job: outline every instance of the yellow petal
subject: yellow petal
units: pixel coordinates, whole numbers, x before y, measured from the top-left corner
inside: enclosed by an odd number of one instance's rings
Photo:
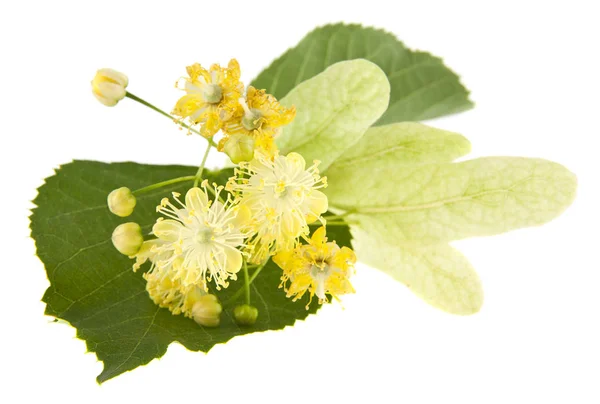
[[[199,213],[204,211],[208,205],[208,198],[206,194],[203,190],[198,187],[194,187],[189,190],[186,194],[185,199],[185,203],[187,208],[196,212]]]
[[[184,227],[181,223],[175,220],[168,219],[166,220],[162,220],[156,223],[153,227],[153,233],[159,238],[164,241],[173,242],[178,240],[182,231]]]
[[[289,267],[293,259],[294,254],[294,250],[285,250],[279,252],[274,256],[272,258],[273,262],[275,262],[280,268],[285,269]]]
[[[173,110],[173,114],[184,118],[192,115],[199,110],[205,107],[206,104],[201,95],[197,94],[188,94],[181,97],[177,102]]]
[[[224,269],[229,273],[237,273],[241,269],[242,263],[242,255],[239,250],[228,247],[224,249],[225,257],[225,265]]]
[[[200,132],[201,132],[202,136],[207,137],[207,138],[212,136],[221,129],[222,124],[219,118],[218,113],[214,112],[209,112],[207,116],[206,122],[204,124],[201,128]]]
[[[298,169],[304,171],[305,169],[305,159],[299,154],[295,152],[291,152],[285,157],[287,162],[292,165],[296,167]]]
[[[236,59],[231,59],[228,64],[229,74],[233,79],[238,80],[240,79],[241,73],[240,65]]]
[[[252,215],[250,208],[245,205],[239,205],[235,208],[236,210],[236,216],[232,223],[235,227],[239,228],[243,228],[249,225],[251,221]]]
[[[119,100],[123,99],[126,95],[126,91],[124,87],[116,83],[105,81],[97,83],[93,86],[93,91],[97,94],[110,99]]]
[[[315,244],[318,245],[327,242],[326,231],[325,227],[321,227],[316,230],[315,231],[311,237],[311,244]]]
[[[347,262],[351,262],[349,263],[355,264],[357,260],[356,256],[353,250],[347,247],[342,247],[340,252],[338,255]]]
[[[303,221],[298,218],[298,217],[294,215],[287,214],[281,216],[281,226],[283,234],[290,239],[294,239],[299,236],[303,228]]]
[[[324,193],[317,190],[312,190],[308,198],[308,206],[311,214],[317,216],[318,216],[327,211],[328,207],[328,198]]]

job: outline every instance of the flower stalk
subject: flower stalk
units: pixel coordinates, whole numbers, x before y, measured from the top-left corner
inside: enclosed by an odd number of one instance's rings
[[[209,145],[217,147],[212,139],[202,136],[200,132],[195,129],[184,122],[176,119],[176,118],[164,111],[128,91],[125,96],[153,110],[175,122],[179,125],[201,136],[206,139]]]

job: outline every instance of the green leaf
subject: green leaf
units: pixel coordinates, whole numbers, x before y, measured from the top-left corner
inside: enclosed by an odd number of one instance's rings
[[[289,107],[295,105],[298,113],[292,123],[285,127],[282,134],[276,141],[283,154],[294,151],[300,153],[309,162],[316,159],[321,161],[320,169],[324,170],[345,150],[360,139],[364,133],[381,115],[386,110],[389,99],[389,83],[381,69],[369,61],[360,59],[351,61],[341,62],[331,66],[322,73],[300,84],[280,102]]]
[[[381,241],[362,230],[352,227],[354,248],[361,261],[388,274],[408,287],[417,295],[430,304],[449,313],[464,315],[474,314],[479,311],[483,303],[483,290],[478,276],[466,258],[457,250],[447,244],[427,245],[395,245]]]
[[[471,148],[470,142],[461,135],[427,126],[419,123],[406,122],[370,128],[357,143],[343,153],[333,164],[329,169],[334,173],[348,166],[376,163],[381,160],[394,161],[396,165],[405,164],[419,164],[437,162],[450,162],[469,153]]]
[[[387,75],[391,85],[390,107],[377,124],[385,124],[406,121],[419,121],[456,113],[472,108],[473,104],[469,99],[468,92],[460,82],[458,76],[443,64],[442,60],[428,53],[408,49],[393,35],[384,31],[355,25],[333,24],[318,28],[311,32],[295,47],[290,49],[277,59],[252,82],[253,86],[266,89],[278,98],[282,98],[296,86],[302,82],[318,74],[334,63],[359,58],[367,59],[378,65]]]
[[[405,241],[416,241],[424,243],[438,243],[470,237],[492,235],[523,227],[540,225],[553,219],[562,213],[574,200],[577,183],[575,175],[559,164],[545,160],[514,157],[488,157],[457,163],[445,163],[416,166],[399,165],[391,158],[381,159],[328,172],[329,187],[325,189],[331,207],[354,212],[347,217],[349,221],[358,222],[363,229],[382,240]]]
[[[252,302],[259,310],[258,320],[253,327],[239,327],[232,319],[232,307],[225,307],[219,328],[205,328],[182,316],[173,316],[170,312],[155,305],[147,295],[142,274],[132,272],[132,261],[116,251],[111,242],[111,234],[115,226],[125,221],[134,221],[140,224],[145,234],[149,233],[157,215],[155,208],[161,198],[175,191],[183,193],[192,186],[191,182],[173,185],[139,196],[134,213],[123,220],[111,214],[106,205],[107,194],[113,189],[124,186],[134,189],[168,179],[195,174],[197,167],[173,166],[156,166],[127,163],[110,164],[88,161],[75,161],[60,168],[39,190],[31,220],[32,237],[36,240],[37,252],[46,269],[50,285],[43,298],[47,314],[67,321],[77,329],[77,336],[85,341],[89,351],[93,351],[104,364],[104,370],[96,380],[103,382],[163,355],[171,342],[178,341],[190,350],[206,352],[216,344],[225,342],[238,335],[259,331],[281,329],[317,310],[318,304],[312,304],[309,311],[305,309],[306,301],[292,302],[279,287],[281,270],[270,262],[252,284]],[[241,277],[228,288],[217,293],[223,303],[244,284]],[[223,184],[231,174],[231,170],[204,174],[208,180]],[[338,228],[335,236],[340,244],[349,243],[350,238],[348,228]]]

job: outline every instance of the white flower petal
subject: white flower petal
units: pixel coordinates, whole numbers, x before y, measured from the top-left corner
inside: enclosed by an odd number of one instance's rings
[[[185,201],[186,207],[198,213],[202,212],[208,204],[208,198],[205,192],[201,188],[195,187],[189,190],[186,194]]]
[[[153,227],[153,232],[159,239],[170,242],[176,242],[180,237],[182,232],[185,228],[181,223],[175,220],[168,219],[157,222]]]

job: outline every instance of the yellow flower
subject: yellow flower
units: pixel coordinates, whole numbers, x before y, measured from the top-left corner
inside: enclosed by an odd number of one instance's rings
[[[179,193],[172,193],[178,207],[171,203],[168,198],[164,198],[156,209],[169,219],[159,218],[153,228],[153,233],[159,238],[144,243],[135,257],[134,271],[148,259],[153,263],[148,276],[158,273],[161,283],[166,276],[169,281],[185,290],[192,286],[201,286],[207,290],[207,283],[214,280],[217,288],[229,286],[228,279],[237,279],[237,273],[241,268],[243,259],[242,254],[238,248],[242,248],[245,235],[241,230],[241,224],[249,220],[247,209],[232,205],[231,198],[224,204],[218,199],[222,186],[218,189],[214,202],[207,199],[206,180],[203,184],[204,190],[196,187],[190,189],[185,196],[185,203],[179,200]]]
[[[92,93],[101,103],[107,106],[114,106],[125,97],[126,93],[125,89],[128,85],[128,77],[124,74],[112,69],[106,68],[98,70],[92,82]]]
[[[160,270],[158,271],[148,272],[143,275],[147,282],[146,289],[153,302],[159,306],[170,310],[175,316],[182,313],[187,317],[192,318],[193,314],[193,307],[203,296],[207,295],[203,284],[183,286],[178,279],[172,280],[167,271]]]
[[[227,136],[232,135],[240,134],[252,137],[255,141],[255,145],[256,149],[260,150],[268,156],[272,157],[277,149],[273,139],[280,133],[282,126],[289,124],[295,117],[296,111],[294,107],[286,108],[279,103],[274,96],[266,93],[265,90],[258,90],[250,85],[247,90],[246,99],[240,99],[239,104],[241,108],[233,119],[225,123],[223,130],[226,136],[222,142],[222,145],[227,140]]]
[[[222,128],[223,124],[233,116],[238,108],[238,101],[243,91],[243,85],[240,81],[240,68],[237,60],[233,59],[229,62],[227,69],[215,64],[207,70],[197,63],[187,67],[188,78],[183,78],[184,84],[182,89],[188,93],[179,99],[172,113],[182,119],[188,119],[193,124],[201,124],[200,133],[206,137],[211,137]]]
[[[340,247],[334,242],[327,242],[325,227],[320,227],[313,234],[308,244],[298,246],[291,250],[282,251],[273,257],[273,261],[283,269],[282,285],[287,293],[287,297],[293,297],[293,301],[300,299],[307,291],[310,295],[309,304],[315,294],[318,298],[320,303],[327,301],[327,293],[337,300],[339,295],[355,292],[348,279],[354,271],[354,265],[356,261],[356,256],[350,248]]]
[[[231,177],[227,184],[227,189],[231,191],[239,202],[239,206],[248,208],[251,219],[248,223],[247,233],[248,239],[246,243],[251,262],[261,263],[269,256],[281,250],[294,248],[299,236],[308,233],[308,224],[317,220],[328,208],[328,199],[319,189],[326,186],[326,178],[318,175],[317,162],[306,170],[304,158],[297,153],[290,153],[286,156],[275,155],[272,159],[258,153],[250,163],[241,163],[236,171],[236,177]]]

